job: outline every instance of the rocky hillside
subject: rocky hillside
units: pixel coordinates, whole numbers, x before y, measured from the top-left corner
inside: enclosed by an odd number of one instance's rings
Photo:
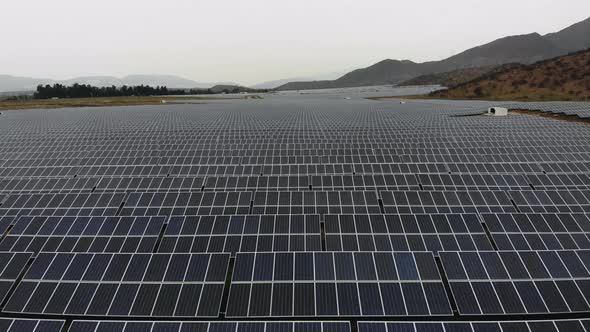
[[[403,86],[430,85],[440,85],[446,87],[453,87],[460,84],[465,83],[483,75],[498,67],[494,66],[485,66],[483,67],[478,67],[459,69],[447,72],[423,75],[403,82],[398,85]]]
[[[459,99],[525,100],[590,100],[590,49],[538,62],[530,65],[512,65],[482,76],[476,79],[449,89],[432,93],[432,97]]]

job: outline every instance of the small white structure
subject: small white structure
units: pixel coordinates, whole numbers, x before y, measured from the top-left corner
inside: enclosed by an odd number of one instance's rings
[[[508,109],[503,107],[490,107],[488,110],[488,115],[493,116],[507,116],[508,114]]]

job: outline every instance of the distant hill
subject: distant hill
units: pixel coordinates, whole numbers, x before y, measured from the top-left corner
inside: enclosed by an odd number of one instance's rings
[[[590,48],[590,18],[586,19],[558,32],[545,35],[545,38],[553,42],[558,47],[569,52]]]
[[[251,88],[258,89],[273,89],[291,82],[302,82],[317,81],[332,80],[336,79],[340,77],[348,71],[342,71],[340,72],[325,73],[323,74],[315,75],[312,77],[300,77],[283,79],[264,82],[260,83],[250,86]]]
[[[287,78],[289,79],[284,79],[268,81],[260,83],[250,86],[252,88],[269,89],[273,89],[291,82],[306,81],[310,81],[310,78]]]
[[[508,63],[533,63],[538,61],[567,53],[567,51],[559,48],[553,42],[536,33],[531,34],[505,37],[484,45],[473,48],[438,62],[428,63],[436,70],[496,65]]]
[[[71,85],[75,83],[82,84],[88,84],[99,87],[116,85],[114,86],[120,86],[124,85],[131,86],[138,85],[163,86],[174,89],[179,88],[208,88],[220,84],[228,84],[233,85],[236,83],[208,83],[198,82],[180,77],[171,75],[131,75],[120,78],[112,76],[88,76],[80,77],[64,80],[58,80],[38,78],[21,77],[6,75],[0,75],[0,92],[11,91],[19,91],[34,90],[38,84],[51,84],[58,83],[66,85]]]
[[[38,79],[26,77],[21,77],[6,75],[0,75],[0,92],[21,91],[34,90],[38,84],[53,84],[56,80],[46,79]]]
[[[234,85],[220,84],[207,89],[196,89],[199,90],[207,90],[214,93],[258,93],[265,92],[268,90],[266,89],[255,89],[237,85]]]
[[[334,81],[326,80],[324,81],[290,82],[276,88],[276,90],[281,91],[296,90],[319,89],[324,89],[336,87],[337,85]]]
[[[422,75],[403,82],[397,85],[401,86],[434,85],[438,85],[446,87],[452,87],[470,81],[487,73],[498,66],[484,66],[482,67],[477,67],[458,69],[447,72]]]
[[[417,63],[407,60],[385,60],[366,68],[355,70],[333,81],[288,83],[278,88],[278,90],[330,88],[395,84],[423,75],[448,72],[459,69],[500,65],[508,63],[517,63],[528,64],[590,47],[590,33],[590,18],[557,32],[543,36],[537,33],[505,37],[480,46],[475,47],[443,60],[423,63]]]
[[[501,70],[496,71],[450,89],[431,93],[430,96],[440,98],[465,99],[523,100],[590,100],[590,49],[538,62],[530,65],[507,65]]]

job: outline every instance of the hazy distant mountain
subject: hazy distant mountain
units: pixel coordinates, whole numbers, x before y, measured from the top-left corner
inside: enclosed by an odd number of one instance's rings
[[[478,46],[443,60],[423,63],[417,63],[407,60],[384,60],[369,67],[353,71],[333,81],[288,83],[278,88],[279,90],[331,88],[394,84],[422,75],[440,73],[465,68],[499,65],[509,63],[520,63],[527,64],[565,54],[569,52],[584,49],[590,46],[590,18],[558,32],[542,36],[537,33],[505,37],[484,45]]]
[[[299,78],[292,78],[276,80],[268,81],[260,83],[253,85],[251,85],[252,88],[261,89],[273,89],[277,87],[281,86],[290,82],[307,81],[314,80],[310,78],[301,78],[297,77]]]
[[[6,75],[0,75],[0,92],[11,91],[22,91],[31,90],[35,88],[39,84],[50,84],[54,82],[54,80],[48,79],[38,79],[26,77],[21,77]]]
[[[13,91],[34,90],[38,84],[51,84],[58,83],[66,85],[71,85],[75,83],[82,84],[88,84],[101,87],[106,86],[138,85],[165,86],[169,88],[208,88],[219,84],[232,85],[236,83],[226,82],[208,83],[198,82],[172,75],[131,75],[121,78],[110,76],[87,76],[74,78],[66,80],[41,79],[37,78],[21,77],[6,75],[0,75],[0,91]]]
[[[317,75],[309,77],[297,77],[277,80],[269,81],[253,85],[250,87],[257,89],[273,89],[291,82],[302,82],[315,81],[334,80],[342,76],[346,71],[336,72]]]

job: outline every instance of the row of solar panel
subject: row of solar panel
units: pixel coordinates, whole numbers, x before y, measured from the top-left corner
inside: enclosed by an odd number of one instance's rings
[[[378,144],[402,148],[415,143],[418,149],[430,146],[469,148],[473,147],[494,148],[496,143],[488,140],[495,135],[504,134],[511,129],[512,142],[499,141],[497,146],[508,147],[515,141],[518,147],[529,143],[533,146],[542,146],[535,138],[540,137],[547,138],[547,146],[555,146],[561,140],[579,143],[587,137],[583,131],[564,133],[562,129],[576,129],[582,127],[579,123],[554,122],[514,113],[513,119],[466,118],[461,115],[484,113],[488,107],[441,109],[425,109],[418,105],[419,111],[394,109],[390,101],[386,109],[379,109],[380,113],[361,117],[359,113],[368,112],[369,108],[356,104],[357,110],[332,110],[326,112],[325,106],[339,108],[343,105],[325,105],[319,108],[315,106],[305,111],[321,114],[322,119],[308,117],[273,119],[274,124],[268,122],[274,115],[267,112],[287,114],[296,110],[285,107],[265,110],[248,109],[247,114],[253,118],[235,118],[230,122],[226,117],[236,110],[218,109],[219,113],[208,119],[198,118],[205,109],[199,107],[198,115],[184,114],[176,110],[170,112],[168,119],[156,118],[152,114],[142,118],[142,110],[135,110],[135,114],[120,112],[124,116],[111,115],[90,119],[86,113],[76,122],[56,120],[55,113],[48,116],[53,118],[53,123],[65,128],[60,132],[52,131],[49,139],[42,140],[47,132],[34,131],[47,126],[29,111],[28,116],[29,124],[15,123],[15,116],[11,116],[10,123],[4,126],[8,143],[3,150],[11,153],[21,139],[27,152],[39,153],[34,147],[54,147],[53,151],[78,152],[91,141],[101,139],[94,149],[100,151],[135,149],[133,150],[196,150],[211,147],[219,149],[237,147],[257,149],[275,144],[281,146],[319,147],[323,144],[331,144],[335,147],[344,146],[358,146],[362,144]],[[170,117],[183,118],[191,124],[174,123]],[[485,131],[475,125],[489,124]],[[542,131],[530,126],[546,125]],[[421,131],[416,130],[416,123],[422,124]],[[445,135],[461,133],[452,139]],[[216,125],[202,121],[217,121]],[[521,129],[530,129],[526,133]]]
[[[558,175],[478,175],[460,174],[456,175],[442,174],[420,174],[416,175],[369,175],[307,176],[261,176],[190,178],[174,177],[75,178],[69,179],[45,178],[8,179],[0,180],[0,191],[8,193],[93,191],[107,192],[150,191],[180,191],[185,192],[207,190],[221,191],[302,190],[474,190],[516,190],[533,188],[538,189],[587,189],[590,185],[590,177],[576,174]]]
[[[419,164],[436,163],[440,164],[463,163],[467,164],[490,163],[548,163],[566,160],[570,160],[586,164],[590,159],[590,153],[571,153],[565,154],[548,153],[544,154],[510,154],[502,155],[498,154],[488,155],[452,155],[448,154],[436,155],[375,155],[361,156],[355,155],[341,156],[278,156],[256,157],[206,157],[184,158],[143,158],[124,160],[116,159],[112,160],[112,164],[106,163],[100,158],[92,160],[95,164],[77,165],[65,159],[60,166],[55,159],[50,165],[31,166],[26,159],[15,163],[20,166],[11,167],[7,165],[3,168],[10,171],[1,174],[8,177],[11,171],[22,169],[36,170],[42,168],[54,169],[58,167],[78,171],[80,175],[95,175],[91,173],[86,173],[98,168],[104,169],[117,167],[121,168],[130,167],[164,167],[169,170],[173,167],[190,166],[196,170],[191,170],[189,174],[200,175],[204,171],[198,170],[202,167],[217,165],[236,166],[247,165],[251,166],[270,165],[333,164],[345,164],[349,165],[358,164]]]
[[[351,332],[350,323],[346,322],[297,321],[293,322],[280,322],[274,321],[262,322],[258,321],[240,322],[225,321],[203,322],[145,321],[92,321],[74,320],[67,332],[141,332],[145,331],[160,332],[299,332]],[[552,332],[586,332],[590,330],[590,320],[583,319],[581,320],[503,321],[463,322],[370,322],[358,321],[356,330],[360,332],[533,332],[537,331]],[[47,320],[0,318],[0,330],[10,332],[30,331],[35,332],[61,332],[65,324],[64,320]]]
[[[268,123],[267,119],[277,113],[287,114],[294,111],[285,106],[266,111],[249,109],[247,113],[255,118],[228,120],[226,116],[235,114],[227,110],[217,111],[215,125],[199,123],[205,119],[197,117],[208,110],[199,107],[199,114],[182,114],[177,109],[169,115],[188,117],[192,123],[166,123],[150,114],[142,119],[149,119],[154,122],[146,128],[146,123],[129,117],[142,117],[143,112],[121,112],[124,116],[115,115],[121,108],[105,117],[90,120],[87,113],[78,118],[77,126],[64,120],[60,122],[64,130],[51,132],[51,141],[42,139],[45,133],[32,131],[31,135],[26,135],[31,128],[11,120],[12,127],[5,126],[5,136],[9,144],[3,147],[3,151],[11,152],[18,141],[22,140],[28,156],[48,154],[52,155],[58,151],[74,154],[84,152],[89,140],[101,139],[88,152],[102,153],[106,157],[110,151],[148,150],[165,151],[186,151],[208,149],[230,150],[243,149],[311,149],[374,148],[378,147],[406,149],[410,148],[482,148],[511,147],[514,142],[516,149],[525,146],[542,147],[544,143],[551,147],[556,146],[560,139],[579,144],[585,137],[584,132],[562,132],[562,128],[577,128],[579,124],[547,121],[540,118],[516,114],[512,120],[477,118],[468,119],[456,116],[466,114],[458,104],[446,109],[425,109],[425,105],[416,106],[422,110],[413,114],[408,110],[400,110],[398,105],[389,104],[377,114],[368,114],[362,105],[355,105],[358,109],[345,111],[339,114],[343,105],[337,105],[338,111],[322,109],[316,106],[311,112],[324,115],[322,120],[314,117],[282,118],[279,122]],[[514,141],[489,141],[482,134],[489,136],[505,133],[510,128]],[[422,122],[435,133],[415,129],[416,122]],[[37,128],[45,126],[36,116],[30,116],[31,121]],[[545,125],[543,130],[517,131],[535,125]],[[487,111],[488,106],[472,107],[465,110],[477,112]],[[454,139],[441,134],[447,131],[460,134]],[[488,125],[484,130],[470,126],[482,123]],[[36,151],[34,146],[52,147],[48,150]],[[539,142],[535,137],[545,137],[548,142]],[[350,132],[350,139],[340,139],[346,137],[343,131]],[[364,113],[367,117],[360,118],[356,115]],[[260,120],[267,122],[261,127]],[[454,121],[465,125],[456,126]],[[288,139],[293,143],[283,143]],[[84,138],[76,141],[75,137]],[[59,122],[53,117],[54,123]],[[128,144],[121,140],[126,139]]]
[[[367,148],[374,147],[409,149],[443,148],[466,150],[478,148],[483,149],[493,149],[497,147],[510,148],[513,142],[516,148],[539,147],[546,143],[549,151],[559,151],[559,142],[568,142],[573,146],[582,144],[587,137],[582,130],[565,135],[562,130],[567,129],[580,128],[580,124],[575,123],[568,126],[562,123],[540,122],[532,121],[535,117],[521,117],[513,122],[499,120],[479,119],[451,119],[456,123],[462,123],[460,135],[448,136],[456,133],[459,127],[441,123],[441,119],[449,118],[449,112],[440,112],[438,116],[430,118],[431,122],[429,128],[434,132],[416,132],[415,124],[425,120],[406,117],[401,125],[388,119],[387,123],[379,125],[374,123],[382,119],[372,119],[371,123],[342,125],[333,123],[308,124],[303,128],[293,129],[292,124],[282,124],[267,127],[253,126],[246,121],[221,124],[213,128],[197,124],[185,127],[176,125],[168,130],[161,130],[157,127],[132,129],[113,126],[108,130],[101,131],[87,125],[85,133],[80,127],[74,129],[70,122],[61,133],[52,132],[51,140],[43,139],[43,134],[35,131],[15,133],[13,127],[4,134],[7,143],[2,152],[12,153],[22,140],[21,149],[29,153],[52,152],[65,152],[78,153],[88,146],[89,141],[99,141],[88,150],[106,154],[110,151],[119,151],[173,150],[181,154],[185,151],[209,149],[230,150],[248,149],[255,150],[267,150],[265,146],[287,147],[292,146],[302,150],[308,147],[345,147],[356,148],[365,143]],[[512,130],[510,141],[491,141],[490,139],[506,133],[508,129]],[[490,125],[485,131],[471,126],[482,123]],[[532,125],[548,125],[544,130],[530,130]],[[544,138],[547,142],[540,142],[535,138]],[[234,126],[244,126],[240,130]],[[529,130],[515,134],[519,130]],[[40,127],[44,124],[35,123]],[[365,128],[354,127],[360,125]]]
[[[336,155],[342,155],[352,152],[371,154],[371,150],[388,154],[410,154],[420,152],[435,154],[444,154],[447,150],[453,154],[524,153],[567,152],[590,152],[583,142],[583,137],[573,135],[561,137],[556,137],[557,132],[548,130],[544,132],[547,142],[538,142],[530,137],[516,136],[512,142],[492,142],[484,140],[479,136],[472,141],[468,139],[468,132],[475,132],[470,128],[462,128],[465,135],[453,140],[443,137],[437,136],[426,142],[417,137],[410,137],[399,134],[393,136],[376,127],[371,133],[375,137],[360,136],[355,139],[336,140],[343,136],[341,131],[335,132],[327,125],[325,131],[320,129],[316,135],[313,128],[307,128],[299,133],[311,132],[302,141],[293,143],[271,142],[263,143],[257,142],[260,132],[255,133],[257,137],[248,136],[238,143],[227,143],[226,140],[234,140],[235,134],[228,139],[223,133],[213,139],[211,134],[204,137],[197,133],[180,136],[181,132],[151,138],[146,136],[136,138],[125,136],[120,138],[127,138],[128,144],[123,144],[119,139],[115,140],[109,137],[86,150],[84,142],[74,142],[70,145],[59,141],[52,144],[38,140],[32,144],[31,139],[22,139],[27,152],[22,155],[28,158],[57,158],[61,157],[82,158],[113,158],[120,157],[135,158],[143,156],[156,157],[168,157],[223,156],[235,153],[251,156],[266,155],[271,151],[281,155],[285,153],[300,155],[322,155],[315,150],[324,150]],[[284,132],[277,132],[278,128],[270,130],[271,134],[281,138],[289,135],[289,129],[285,127]],[[8,143],[4,150],[11,150],[15,138],[8,138]],[[32,146],[46,146],[51,148],[41,151],[31,149]],[[562,149],[559,138],[572,144]],[[355,130],[350,128],[351,137],[356,136]],[[386,141],[390,137],[401,138],[397,140]],[[66,140],[71,139],[71,135],[63,135]],[[308,142],[312,138],[317,138],[317,142]],[[156,140],[163,142],[158,144],[150,143]],[[232,127],[226,133],[235,132]],[[251,134],[248,129],[244,134]],[[389,137],[378,137],[382,135]]]
[[[202,317],[215,317],[219,315],[225,280],[229,264],[229,254],[158,255],[146,254],[54,254],[42,253],[35,260],[4,307],[3,312],[73,315],[123,316]]]
[[[331,214],[420,213],[476,213],[529,212],[544,213],[567,212],[590,212],[590,190],[562,190],[554,191],[381,191],[383,210],[381,210],[377,193],[373,191],[338,191],[330,192],[318,191],[296,192],[238,192],[148,193],[112,194],[108,193],[76,194],[52,194],[12,195],[1,197],[0,215],[76,215],[111,216],[119,213],[126,216],[135,215],[216,215],[239,214]]]
[[[546,138],[548,142],[540,142],[523,133],[513,133],[514,140],[493,142],[485,139],[474,128],[464,127],[460,128],[463,134],[454,139],[440,135],[430,136],[426,133],[416,132],[412,135],[407,135],[407,131],[415,128],[404,126],[405,133],[400,132],[400,122],[381,125],[374,122],[370,133],[363,129],[331,123],[325,123],[319,126],[310,122],[309,127],[294,130],[288,122],[267,128],[246,128],[239,129],[228,123],[215,129],[196,125],[185,127],[177,124],[165,132],[156,127],[147,128],[140,135],[123,128],[113,126],[106,132],[93,127],[91,132],[84,132],[75,126],[69,126],[61,132],[52,133],[53,142],[45,141],[37,135],[25,135],[12,129],[12,132],[5,132],[8,144],[2,148],[1,152],[12,153],[18,141],[23,140],[24,156],[42,158],[70,156],[75,157],[100,156],[104,157],[117,156],[119,151],[128,152],[141,151],[131,156],[143,155],[145,151],[174,151],[175,155],[190,155],[191,151],[214,150],[296,150],[319,149],[373,149],[377,148],[410,150],[431,149],[471,149],[475,148],[488,149],[505,148],[518,150],[530,146],[536,148],[542,147],[559,148],[560,139],[571,142],[572,146],[581,145],[584,138],[583,132],[575,133],[560,136],[562,128],[571,126],[564,126],[560,123],[552,123],[543,131],[530,132]],[[538,124],[547,124],[548,122],[536,122],[534,117],[521,117],[504,128],[522,127]],[[271,142],[256,142],[261,138],[269,141],[268,134],[280,138],[304,138],[295,143]],[[498,126],[498,120],[487,121],[489,131],[483,133],[490,135],[501,132],[502,128]],[[337,139],[343,137],[342,130],[333,128],[346,128],[356,139]],[[92,149],[84,150],[88,140],[104,138],[92,145]],[[439,130],[456,130],[459,128],[440,124]],[[450,114],[439,113],[440,117],[434,117],[430,120],[438,120],[448,118]],[[235,138],[238,134],[249,137],[238,142]],[[468,124],[481,123],[481,121],[461,121]],[[75,136],[82,136],[85,140],[73,141]],[[39,151],[33,148],[37,146],[49,148]],[[563,151],[571,152],[579,150],[572,148]],[[318,138],[316,142],[310,142],[310,138]],[[194,128],[200,128],[201,132],[195,132]],[[227,140],[237,141],[234,143],[226,143]],[[397,140],[386,140],[394,136]],[[248,122],[243,120],[243,125],[247,126]],[[125,138],[128,142],[120,142]],[[425,141],[425,136],[431,140]]]
[[[71,178],[75,176],[91,177],[112,176],[140,176],[165,177],[169,175],[199,177],[220,175],[231,176],[248,176],[264,174],[269,175],[315,175],[388,174],[449,173],[496,174],[524,174],[555,173],[586,173],[590,171],[590,162],[582,161],[562,162],[556,160],[541,162],[502,162],[494,163],[462,162],[458,161],[450,163],[418,162],[410,163],[354,163],[292,164],[278,164],[266,163],[250,165],[239,164],[235,165],[218,162],[214,164],[196,165],[162,165],[106,166],[83,167],[75,166],[19,167],[6,167],[0,168],[0,177],[4,178],[37,177],[60,177]]]
[[[362,139],[354,143],[317,143],[313,144],[299,143],[288,145],[279,143],[275,144],[259,144],[255,143],[237,144],[208,144],[185,146],[179,144],[155,146],[135,146],[131,143],[123,149],[112,150],[112,146],[95,146],[93,150],[89,151],[81,149],[65,152],[59,149],[59,145],[53,146],[53,151],[37,152],[29,152],[14,156],[10,155],[8,166],[18,166],[22,160],[35,160],[33,166],[46,166],[49,160],[60,161],[70,160],[74,165],[91,165],[98,159],[108,162],[117,162],[123,164],[135,164],[139,161],[158,159],[164,163],[180,158],[194,159],[201,157],[263,157],[292,156],[301,157],[316,156],[320,157],[331,156],[429,156],[450,155],[454,156],[463,155],[513,155],[542,154],[589,153],[590,149],[581,141],[564,138],[560,141],[551,141],[535,144],[530,141],[514,140],[513,145],[495,146],[488,143],[469,147],[463,146],[459,143],[429,142],[428,146],[412,146],[408,144],[393,142],[381,143],[362,142]],[[562,147],[563,141],[568,141],[568,145]]]
[[[13,225],[9,232],[0,243],[0,251],[25,251],[37,253],[41,251],[58,252],[153,252],[159,237],[162,228],[167,219],[163,217],[39,217],[24,216],[16,218],[4,217],[0,219],[0,229]]]
[[[158,158],[151,160],[139,160],[127,164],[115,163],[111,164],[101,163],[102,159],[96,159],[96,165],[81,166],[77,165],[67,165],[59,166],[54,160],[51,165],[41,166],[30,165],[31,161],[23,160],[24,165],[14,167],[4,166],[0,175],[4,177],[27,176],[53,176],[71,174],[77,174],[82,176],[125,175],[158,175],[164,172],[176,175],[198,176],[219,174],[238,175],[251,175],[263,173],[270,175],[321,174],[352,174],[354,170],[359,169],[360,174],[363,169],[358,165],[382,165],[371,167],[368,173],[373,173],[376,167],[378,173],[392,174],[407,173],[427,173],[428,169],[437,171],[434,173],[459,172],[461,168],[475,167],[483,163],[516,164],[515,168],[535,173],[545,169],[537,164],[550,164],[569,159],[584,167],[590,161],[590,156],[583,156],[529,155],[525,156],[515,155],[502,155],[490,156],[482,155],[478,157],[466,155],[460,156],[440,155],[442,156],[407,156],[403,158],[397,158],[389,156],[369,156],[365,157],[351,156],[309,157],[253,157],[249,158],[235,157],[205,157],[185,160],[183,159],[164,162]],[[279,168],[273,171],[269,169],[264,170],[264,165],[272,165],[297,168],[286,173],[281,173]],[[490,170],[510,169],[510,166],[478,167],[479,172]],[[299,171],[297,165],[308,165]],[[224,171],[220,171],[217,167],[222,167]],[[454,163],[463,166],[453,166]],[[259,169],[259,173],[252,172]]]
[[[358,322],[358,326],[357,331],[362,332],[571,332],[585,332],[590,331],[590,320],[558,320],[552,321],[548,320],[538,321],[515,321],[495,322],[491,321],[481,322],[473,321],[475,322]]]
[[[84,236],[131,236],[158,235],[164,223],[169,224],[164,235],[183,235],[280,234],[318,234],[320,230],[320,215],[236,215],[234,216],[186,216],[156,217],[37,216],[3,217],[0,222],[5,227],[13,225],[9,235]],[[485,233],[481,223],[485,222],[491,233],[583,233],[590,232],[590,215],[575,213],[551,214],[534,214],[517,213],[513,214],[481,214],[481,221],[476,214],[414,214],[324,215],[326,234],[446,234]]]
[[[52,145],[47,151],[30,151],[14,157],[21,159],[46,160],[50,159],[59,160],[69,159],[80,164],[94,159],[115,160],[143,160],[151,158],[159,158],[163,160],[174,158],[216,157],[226,156],[247,157],[290,156],[339,156],[410,155],[476,155],[497,154],[502,155],[525,154],[568,153],[585,153],[590,152],[587,146],[579,139],[569,139],[565,137],[561,140],[552,140],[548,138],[547,142],[535,142],[529,139],[515,139],[510,143],[514,145],[502,144],[495,145],[488,142],[482,142],[474,141],[471,146],[462,142],[445,142],[433,140],[420,146],[397,141],[381,142],[373,142],[360,138],[354,142],[314,143],[301,142],[292,144],[276,143],[241,142],[240,144],[225,144],[222,136],[219,141],[209,144],[181,144],[141,145],[132,143],[113,150],[114,145],[104,145],[98,144],[91,150],[84,150],[85,145],[67,147],[59,144]],[[569,145],[562,147],[562,141],[568,141]],[[169,140],[174,141],[173,135]],[[317,141],[322,141],[320,136]],[[374,134],[379,135],[378,131]]]
[[[441,260],[460,314],[465,315],[490,314],[548,313],[587,312],[590,308],[590,251],[534,251],[498,252],[440,252]]]
[[[590,249],[590,216],[586,214],[482,214],[482,219],[491,233],[491,241],[476,214],[453,214],[403,215],[325,215],[324,232],[318,215],[177,216],[167,217],[74,217],[62,216],[46,217],[38,216],[0,217],[0,234],[12,227],[0,242],[0,250],[8,251],[51,252],[154,252],[198,253],[209,252],[227,252],[233,255],[238,252],[297,251],[322,251],[322,236],[327,251],[433,251],[476,250],[535,250]],[[160,237],[164,223],[168,225]]]
[[[590,311],[590,249],[577,251],[441,252],[441,266],[452,293],[447,293],[434,256],[429,252],[372,252],[258,253],[238,253],[235,260],[226,311],[226,317],[376,316],[452,316],[451,298],[462,315],[501,315],[508,314],[577,313]],[[218,317],[229,266],[229,254],[91,254],[41,253],[33,262],[7,302],[2,312],[13,313],[107,316],[172,317]],[[11,269],[1,276],[5,296],[29,261],[30,253],[3,253],[0,257]]]

